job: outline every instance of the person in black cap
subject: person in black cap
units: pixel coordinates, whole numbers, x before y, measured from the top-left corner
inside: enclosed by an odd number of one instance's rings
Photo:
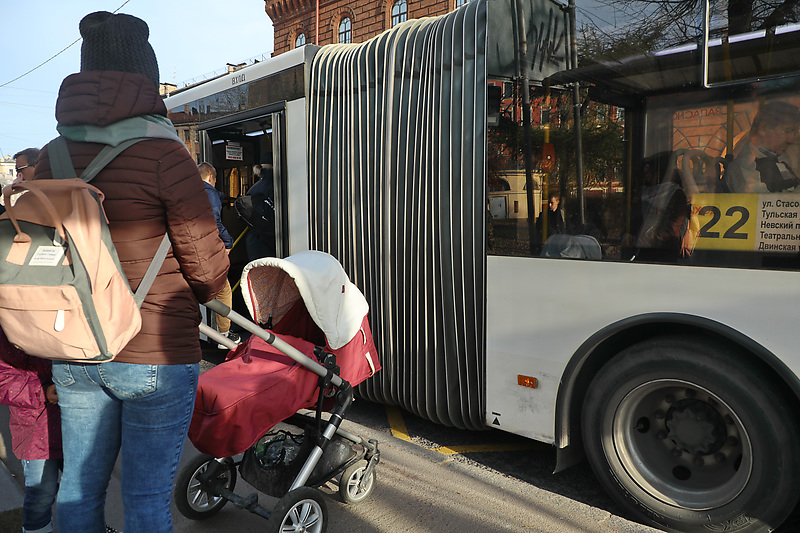
[[[142,328],[111,363],[87,364],[54,361],[52,370],[62,416],[64,468],[57,500],[57,526],[63,532],[103,533],[106,490],[118,455],[121,461],[125,532],[172,533],[171,492],[193,411],[201,355],[198,331],[200,316],[198,302],[210,302],[226,283],[229,264],[196,163],[166,117],[167,110],[158,92],[159,78],[156,57],[148,41],[149,29],[145,22],[130,15],[99,12],[85,16],[79,26],[83,41],[81,51],[81,72],[67,77],[61,85],[56,106],[57,129],[67,142],[73,165],[79,176],[105,145],[115,145],[133,138],[146,137],[120,153],[91,183],[103,192],[110,231],[122,266],[132,287],[137,287],[166,232],[172,247],[141,308]],[[41,152],[34,179],[53,177],[47,146]]]
[[[252,211],[243,210],[239,212],[251,228],[245,236],[246,247],[249,261],[265,257],[272,257],[276,256],[273,167],[272,152],[267,152],[262,156],[260,164],[254,167],[254,173],[259,179],[247,192],[246,196],[250,198]]]
[[[89,14],[80,21],[79,28],[83,41],[81,49],[81,72],[90,71],[120,71],[144,75],[157,89],[159,85],[159,74],[157,61],[154,51],[148,41],[150,30],[144,21],[133,16],[125,14],[114,14],[102,11]]]

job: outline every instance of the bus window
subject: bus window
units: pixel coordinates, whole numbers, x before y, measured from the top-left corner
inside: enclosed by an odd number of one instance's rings
[[[567,234],[594,236],[602,248],[602,260],[766,269],[800,269],[800,208],[800,134],[800,79],[796,76],[776,75],[798,67],[796,56],[787,46],[797,40],[797,25],[737,35],[736,39],[710,41],[712,75],[718,47],[726,48],[723,60],[730,83],[704,88],[697,64],[698,44],[674,45],[662,51],[637,50],[631,57],[584,56],[580,68],[552,76],[532,93],[549,95],[550,105],[532,97],[532,106],[550,107],[550,124],[533,124],[534,157],[548,136],[554,148],[555,164],[551,172],[534,174],[534,217],[541,217],[549,189],[556,188],[561,194]],[[550,237],[541,231],[523,230],[527,224],[493,219],[493,237],[497,244],[490,252],[501,255],[542,255],[538,245]],[[552,118],[573,104],[564,89],[579,82],[583,171],[580,181],[575,174],[574,122],[571,116]],[[522,135],[501,133],[488,136],[505,148],[493,152],[504,154]],[[507,167],[516,162],[512,156],[501,160]],[[746,55],[755,50],[768,52],[768,56]],[[489,197],[501,195],[489,186]],[[604,53],[615,50],[612,39]],[[759,81],[733,82],[763,76]]]
[[[593,101],[594,89],[586,87],[581,128],[584,164],[581,196],[576,175],[572,119],[560,110],[571,108],[571,95],[551,89],[547,140],[542,123],[535,123],[532,137],[534,165],[529,188],[525,173],[521,125],[515,121],[513,103],[504,107],[497,127],[490,128],[487,190],[491,229],[489,254],[750,268],[800,269],[800,98],[796,86],[800,81],[783,81],[778,91],[774,82],[755,83],[732,99],[730,91],[698,94],[690,91],[646,97],[626,110],[618,101]],[[599,245],[600,256],[588,253],[580,240],[590,238]],[[544,156],[547,144],[551,144],[554,162],[548,168]],[[556,232],[571,236],[557,238],[555,252],[547,244]],[[533,99],[533,105],[545,106],[544,99]],[[553,195],[559,198],[557,209],[553,210]]]
[[[796,91],[764,93],[770,83],[753,86],[753,92],[738,98],[709,98],[693,103],[684,95],[652,97],[647,101],[645,113],[644,162],[660,158],[660,189],[652,190],[653,177],[644,172],[641,181],[641,189],[633,198],[640,198],[642,219],[637,246],[638,260],[650,260],[653,243],[648,233],[668,229],[681,242],[677,261],[684,264],[756,268],[798,268],[800,247],[800,178],[796,175],[800,165],[800,147],[798,135],[800,124],[800,99]],[[683,201],[679,220],[675,204]],[[680,200],[666,199],[673,192]]]
[[[531,134],[533,167],[528,184],[524,161],[524,135],[518,89],[504,96],[498,125],[489,128],[487,186],[492,229],[492,240],[489,253],[497,255],[598,258],[596,254],[587,254],[584,248],[586,242],[592,242],[607,260],[622,258],[622,243],[625,232],[624,213],[625,190],[623,161],[625,116],[623,107],[596,102],[586,102],[581,128],[584,141],[583,213],[580,208],[574,151],[574,126],[572,118],[572,95],[567,91],[532,87],[531,103],[533,109]],[[546,244],[555,234],[565,234],[576,238],[558,237],[559,246],[554,248]],[[509,210],[507,206],[520,206]]]

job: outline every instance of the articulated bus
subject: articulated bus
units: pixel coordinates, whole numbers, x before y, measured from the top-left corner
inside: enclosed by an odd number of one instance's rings
[[[795,328],[800,329],[800,134],[800,26],[791,24],[797,7],[755,1],[736,6],[716,2],[650,3],[643,0],[569,4],[546,0],[474,0],[448,15],[406,22],[363,44],[302,47],[202,84],[174,91],[166,100],[170,117],[196,156],[217,166],[221,190],[232,201],[252,184],[252,167],[269,151],[274,163],[277,251],[282,257],[310,248],[335,255],[370,302],[370,320],[384,370],[358,388],[361,398],[401,407],[438,423],[469,429],[494,428],[554,445],[558,451],[557,472],[587,458],[606,491],[636,520],[671,531],[771,531],[787,519],[800,499],[800,358]],[[244,259],[231,254],[234,275]],[[228,207],[226,224],[240,225]]]

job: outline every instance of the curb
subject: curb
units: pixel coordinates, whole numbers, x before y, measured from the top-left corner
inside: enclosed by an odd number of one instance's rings
[[[0,459],[0,492],[3,496],[0,499],[0,531],[16,531],[21,530],[22,524],[22,510],[24,498],[24,494],[18,482],[8,469],[4,461]]]

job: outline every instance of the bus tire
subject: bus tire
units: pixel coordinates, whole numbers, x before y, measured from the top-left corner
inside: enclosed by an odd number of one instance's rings
[[[777,392],[778,387],[748,362],[743,352],[696,337],[669,337],[647,340],[623,350],[600,370],[587,391],[582,410],[582,428],[585,451],[596,476],[611,497],[642,522],[672,531],[691,532],[710,531],[742,532],[772,531],[793,511],[800,494],[800,433],[789,403]]]

